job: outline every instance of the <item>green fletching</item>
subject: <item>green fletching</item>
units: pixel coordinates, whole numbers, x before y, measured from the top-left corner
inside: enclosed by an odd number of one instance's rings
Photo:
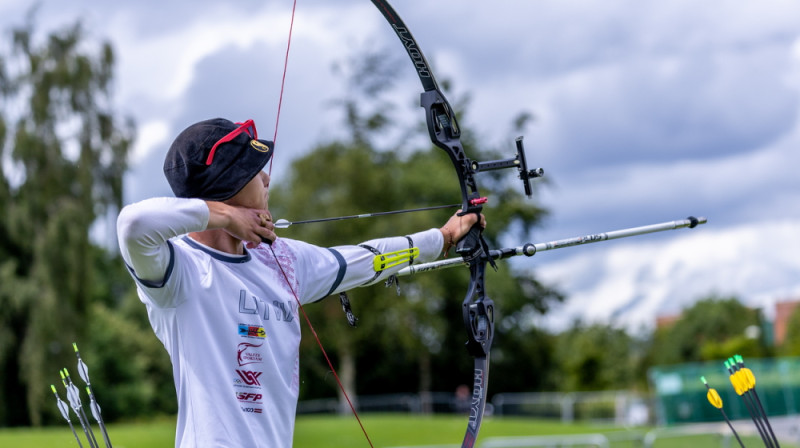
[[[63,370],[59,371],[59,372],[62,379],[63,380],[67,379],[66,378]]]
[[[51,390],[54,392],[52,393],[57,393],[55,386],[51,384]]]
[[[742,356],[737,354],[734,358],[735,358],[738,363],[743,363],[743,358]]]
[[[726,369],[730,369],[730,365],[729,361],[726,360],[724,363]]]
[[[703,376],[701,376],[701,381],[705,384],[707,384],[706,378]]]
[[[77,343],[76,342],[72,342],[74,343],[72,344],[75,352],[79,352],[78,351]]]

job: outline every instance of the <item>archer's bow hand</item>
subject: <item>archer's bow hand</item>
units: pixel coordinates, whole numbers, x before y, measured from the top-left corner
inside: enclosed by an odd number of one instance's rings
[[[444,238],[443,253],[446,255],[450,248],[452,247],[468,233],[478,220],[478,215],[471,213],[459,216],[460,210],[450,217],[446,224],[440,228]],[[480,216],[480,224],[481,228],[486,228],[486,221],[485,217],[482,213]]]

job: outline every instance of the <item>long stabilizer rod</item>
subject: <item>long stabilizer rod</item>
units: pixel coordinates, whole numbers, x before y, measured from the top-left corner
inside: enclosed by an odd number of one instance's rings
[[[501,259],[519,255],[532,256],[539,252],[610,240],[683,228],[692,228],[707,222],[707,218],[703,217],[696,218],[691,216],[685,219],[665,222],[637,227],[611,231],[603,233],[586,235],[543,243],[527,243],[519,247],[489,250],[489,256],[493,259]],[[461,258],[453,258],[409,266],[399,271],[396,276],[404,276],[463,264],[466,262]]]

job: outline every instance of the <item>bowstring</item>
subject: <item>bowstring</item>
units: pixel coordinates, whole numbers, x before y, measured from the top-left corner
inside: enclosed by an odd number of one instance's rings
[[[374,447],[362,422],[333,365],[321,341],[301,303],[298,296],[288,278],[288,276],[281,265],[272,245],[268,245],[286,282],[296,301],[309,329],[313,335],[341,391],[367,440],[371,448],[375,448]]]
[[[290,291],[294,297],[309,329],[317,343],[330,369],[333,374],[338,386],[347,402],[361,429],[370,447],[375,448],[359,416],[334,367],[332,362],[329,357],[300,300],[271,244],[268,246],[273,256]],[[283,71],[276,118],[275,129],[273,139],[273,147],[276,145],[285,84],[295,15],[297,0],[294,0],[292,10]],[[271,157],[268,173],[271,176],[273,164],[275,157]]]
[[[278,131],[284,91],[288,65],[289,56],[291,44],[295,15],[297,0],[294,0],[293,3],[286,49],[279,97],[276,118],[275,129],[273,139],[273,146],[276,147]],[[268,174],[271,176],[274,156],[270,161]]]

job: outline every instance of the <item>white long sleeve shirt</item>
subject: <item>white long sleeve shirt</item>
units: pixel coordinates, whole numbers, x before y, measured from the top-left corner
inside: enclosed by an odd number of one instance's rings
[[[136,281],[139,298],[146,306],[152,328],[170,354],[179,407],[175,447],[291,447],[299,385],[299,358],[300,328],[297,302],[306,304],[345,290],[381,281],[408,264],[387,269],[378,275],[373,269],[374,251],[382,253],[405,249],[412,245],[419,248],[420,254],[416,261],[430,261],[437,257],[442,247],[443,239],[440,231],[433,229],[407,236],[372,240],[359,245],[323,248],[295,240],[279,238],[271,245],[275,255],[263,244],[240,255],[227,254],[198,243],[185,234],[207,229],[209,214],[205,201],[196,199],[154,198],[124,207],[118,219],[118,236],[122,255]]]

